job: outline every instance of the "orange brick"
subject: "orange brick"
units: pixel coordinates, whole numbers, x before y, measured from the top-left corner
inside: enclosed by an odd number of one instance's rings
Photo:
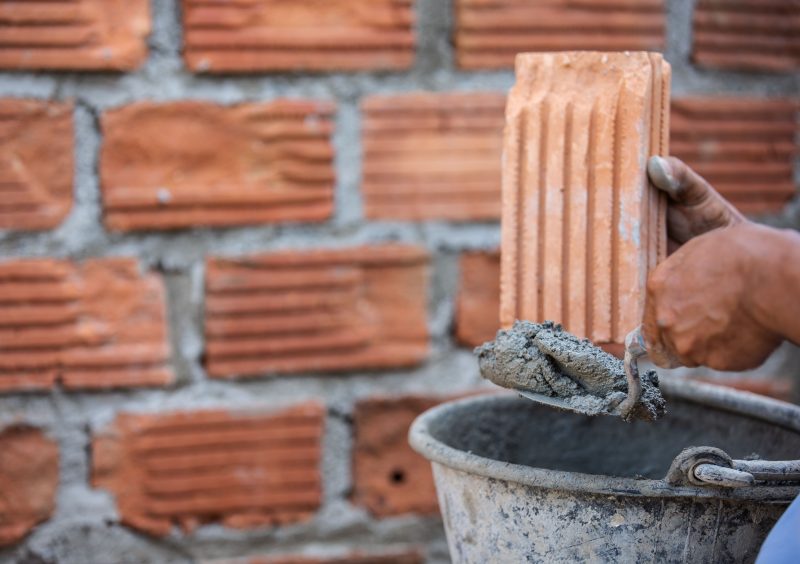
[[[134,259],[97,259],[78,264],[60,260],[24,259],[0,262],[0,392],[46,389],[59,382],[67,389],[90,389],[137,386],[158,386],[168,384],[173,378],[169,363],[163,284],[155,274],[141,274]]]
[[[61,0],[42,2],[19,0],[0,0],[0,68],[15,69],[88,70],[133,70],[142,64],[147,56],[147,37],[150,32],[149,0],[110,1],[106,0]]]
[[[41,230],[54,228],[64,219],[72,206],[73,164],[73,108],[71,104],[17,99],[0,99],[0,229]],[[0,0],[0,15],[4,5]],[[0,38],[2,38],[2,28],[0,24]]]
[[[157,536],[167,535],[174,525],[180,525],[187,532],[202,524],[220,522],[229,527],[244,528],[291,523],[308,519],[321,504],[320,452],[324,421],[324,408],[316,403],[306,403],[273,413],[232,412],[221,410],[190,411],[165,414],[120,414],[112,425],[94,436],[92,446],[92,484],[96,487],[110,490],[115,496],[123,524]]]
[[[742,70],[781,72],[795,72],[800,70],[800,2],[796,0],[697,0],[693,18],[693,61],[703,67]]]
[[[709,97],[675,100],[672,105],[672,154],[683,159],[744,213],[776,213],[797,193],[793,175],[793,160],[799,151],[796,144],[798,102],[789,100]]]
[[[457,341],[463,345],[474,347],[494,339],[497,331],[500,327],[498,315],[500,302],[500,252],[470,252],[463,255],[460,261],[460,284],[456,304],[456,318],[455,331]]]
[[[421,554],[415,551],[379,553],[351,553],[343,556],[327,557],[311,557],[299,555],[254,557],[218,562],[216,561],[212,564],[423,564],[424,560]]]
[[[364,149],[364,163],[362,186],[366,216],[371,219],[400,220],[498,220],[500,216],[500,166],[505,95],[497,93],[460,93],[436,94],[428,93],[393,96],[376,96],[368,98],[363,105],[364,115],[363,137]]]
[[[326,103],[281,100],[269,103],[257,103],[228,107],[203,102],[139,103],[106,113],[101,120],[105,140],[102,151],[101,178],[106,225],[112,230],[169,229],[199,226],[229,226],[271,222],[326,220],[332,213],[335,176],[332,163],[333,151],[331,143],[333,106]]]
[[[40,430],[24,426],[15,426],[3,430],[0,434],[0,546],[10,545],[20,540],[37,524],[48,519],[53,512],[56,492],[59,482],[59,456],[58,447],[54,441],[44,436]]]
[[[508,327],[517,319],[536,321],[551,320],[564,324],[569,331],[598,343],[623,343],[626,334],[641,322],[647,273],[666,252],[666,202],[663,195],[648,185],[646,170],[647,156],[667,153],[670,69],[659,54],[575,52],[554,54],[525,54],[517,56],[517,82],[509,97],[504,155],[501,278],[501,325]]]
[[[665,0],[455,0],[456,22],[455,38],[457,63],[462,68],[471,69],[511,67],[517,52],[580,50],[622,51],[627,50],[661,51],[664,47],[665,13]]]
[[[205,0],[182,0],[184,19],[185,59],[191,70],[198,72],[314,71],[341,70],[398,69],[409,68],[413,62],[415,46],[413,0],[372,0],[354,3],[350,0],[250,0],[243,2],[209,2]]]
[[[428,337],[426,312],[427,254],[422,248],[399,245],[379,245],[346,249],[279,253],[238,259],[211,259],[207,262],[206,283],[206,357],[208,373],[213,377],[320,371],[338,371],[400,367],[416,365],[427,357]]]

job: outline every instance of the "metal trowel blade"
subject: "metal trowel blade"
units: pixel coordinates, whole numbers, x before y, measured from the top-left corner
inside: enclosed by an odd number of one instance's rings
[[[601,411],[585,409],[575,406],[569,403],[563,398],[553,397],[542,394],[531,392],[516,390],[520,396],[531,401],[549,406],[560,410],[589,416],[604,415],[616,415],[607,411]]]

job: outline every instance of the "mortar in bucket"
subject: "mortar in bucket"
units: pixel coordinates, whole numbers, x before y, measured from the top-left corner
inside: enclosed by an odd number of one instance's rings
[[[668,415],[656,423],[624,422],[618,418],[593,417],[557,411],[512,395],[488,395],[446,403],[421,414],[410,430],[411,446],[431,461],[452,560],[459,563],[556,562],[752,562],[772,526],[800,490],[800,426],[800,407],[744,392],[682,380],[664,379],[661,386],[668,403]]]

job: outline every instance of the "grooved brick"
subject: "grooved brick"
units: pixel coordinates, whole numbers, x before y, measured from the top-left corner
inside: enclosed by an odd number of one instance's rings
[[[205,102],[188,101],[162,104],[143,102],[108,112],[101,118],[105,140],[102,151],[101,178],[106,225],[112,230],[171,229],[199,226],[229,226],[271,222],[326,220],[332,213],[335,176],[331,141],[333,108],[332,104],[301,100],[279,100],[268,103],[253,103],[227,107]]]
[[[73,164],[73,104],[17,99],[0,99],[0,229],[31,230],[41,230],[54,228],[64,219],[72,206]],[[0,1],[0,15],[4,6]]]
[[[500,216],[500,164],[502,148],[503,111],[506,95],[497,93],[427,93],[370,97],[363,104],[364,117],[363,134],[364,152],[362,188],[366,216],[371,219],[402,220],[442,219],[447,220],[497,220]]]
[[[456,338],[460,344],[472,347],[478,346],[495,338],[496,333],[500,326],[498,316],[500,301],[500,252],[469,252],[462,255],[460,262],[460,281],[456,304],[456,317],[455,330]]]
[[[307,71],[401,69],[409,68],[413,62],[415,46],[413,0],[370,0],[366,2],[347,0],[252,0],[233,2],[209,2],[205,0],[182,0],[184,25],[184,52],[187,65],[195,72]]]
[[[62,260],[38,259],[23,259],[0,262],[0,392],[46,389],[59,382],[67,389],[94,389],[136,386],[160,386],[172,382],[165,320],[165,299],[162,281],[155,274],[141,274],[134,259],[96,259],[77,264]]]
[[[324,421],[324,407],[317,403],[309,402],[271,413],[233,412],[221,410],[208,410],[153,414],[120,414],[112,425],[94,436],[92,446],[92,486],[110,490],[115,496],[123,524],[157,536],[167,535],[174,525],[180,525],[187,532],[204,523],[220,522],[229,527],[244,528],[297,522],[309,518],[321,504],[320,452]]]
[[[708,97],[680,99],[673,102],[671,119],[672,153],[684,160],[744,213],[776,213],[798,192],[793,175],[794,158],[799,153],[796,141],[798,100]]]
[[[58,447],[54,441],[44,436],[40,430],[25,426],[13,426],[0,431],[0,546],[10,545],[20,540],[37,524],[49,518],[54,509],[56,492],[59,481],[59,456]]]
[[[320,557],[297,555],[250,557],[232,560],[216,561],[209,564],[423,564],[424,560],[421,554],[417,551],[405,551],[403,552],[371,553],[358,552],[346,554],[342,556]]]
[[[581,50],[624,51],[659,51],[664,48],[665,18],[665,0],[455,0],[456,29],[455,38],[457,63],[461,68],[474,69],[511,67],[518,52]]]
[[[427,255],[423,248],[400,245],[376,245],[346,249],[283,252],[237,259],[208,259],[206,275],[206,366],[211,377],[385,368],[412,366],[424,360],[429,349],[426,313]]]
[[[134,70],[147,58],[147,37],[150,32],[150,0],[54,0],[42,1],[20,0],[0,0],[0,69],[34,69],[90,71],[111,70]]]
[[[667,153],[670,68],[658,53],[572,52],[555,54],[522,54],[517,57],[517,81],[508,100],[504,153],[500,323],[507,328],[517,319],[561,322],[570,332],[598,343],[623,343],[626,334],[641,322],[647,273],[666,252],[666,199],[647,182],[646,158]]]

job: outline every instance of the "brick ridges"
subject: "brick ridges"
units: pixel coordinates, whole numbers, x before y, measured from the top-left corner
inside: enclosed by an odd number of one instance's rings
[[[133,70],[143,63],[147,55],[146,39],[150,31],[149,0],[131,0],[112,2],[108,0],[50,0],[46,1],[14,0],[0,0],[0,68],[10,69],[94,70]]]
[[[405,69],[412,65],[415,50],[413,0],[373,0],[355,3],[350,0],[332,0],[305,2],[290,0],[251,0],[235,2],[209,2],[205,0],[182,0],[184,24],[184,51],[187,65],[196,72],[299,71],[390,69]]]
[[[0,99],[0,229],[31,230],[41,230],[54,228],[64,219],[72,206],[74,157],[73,124],[73,109],[72,104],[19,99]],[[0,43],[2,43],[2,27],[0,27]],[[4,6],[0,1],[0,15]]]
[[[226,107],[204,102],[189,101],[161,104],[142,102],[108,112],[102,118],[104,141],[101,164],[101,179],[106,224],[112,230],[167,229],[200,226],[226,226],[285,221],[322,221],[332,214],[335,176],[331,141],[334,107],[327,103],[299,100],[279,100]]]
[[[520,52],[583,50],[623,51],[627,50],[658,51],[664,47],[665,5],[663,0],[455,0],[456,22],[455,42],[457,62],[460,67],[469,69],[513,67],[515,55]]]
[[[778,212],[797,193],[793,175],[793,160],[799,151],[796,142],[798,101],[776,99],[714,98],[676,99],[672,104],[672,154],[683,159],[743,212],[753,214]]]
[[[206,368],[212,377],[282,373],[390,368],[415,365],[427,357],[428,337],[426,314],[427,254],[423,248],[401,245],[378,245],[345,249],[283,252],[237,259],[208,259],[206,276]]]
[[[498,316],[500,300],[500,252],[465,252],[460,259],[460,279],[456,305],[455,335],[458,342],[463,345],[474,347],[494,339],[500,325]]]
[[[498,220],[500,215],[500,161],[502,148],[503,111],[506,95],[498,93],[450,93],[442,94],[418,93],[392,96],[374,96],[366,99],[362,106],[364,114],[363,127],[364,158],[362,188],[366,216],[371,219],[388,220]]]
[[[92,445],[92,482],[95,487],[107,489],[114,494],[123,523],[154,535],[165,536],[175,524],[189,531],[202,524],[218,521],[229,527],[242,528],[291,523],[308,519],[321,504],[320,452],[324,421],[324,408],[319,404],[310,402],[268,414],[209,410],[160,414],[121,414],[109,428],[95,435]]]
[[[96,259],[77,264],[66,261],[42,259],[24,259],[0,262],[0,392],[46,389],[59,382],[67,389],[96,389],[116,387],[164,385],[172,381],[166,332],[163,282],[154,274],[140,274],[136,261],[131,259]]]
[[[795,72],[800,70],[800,0],[698,0],[693,17],[693,60],[700,66],[725,69],[777,72]]]

